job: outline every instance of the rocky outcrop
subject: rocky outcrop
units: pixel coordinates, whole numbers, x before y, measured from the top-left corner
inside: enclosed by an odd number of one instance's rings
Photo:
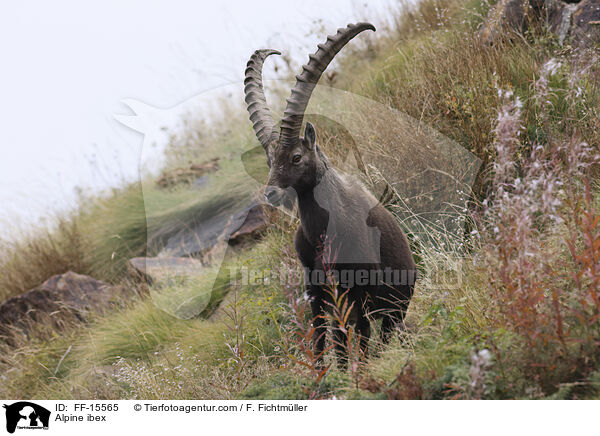
[[[70,321],[84,321],[89,313],[102,311],[123,297],[124,289],[112,286],[88,276],[68,272],[60,275],[53,276],[41,285],[21,295],[7,299],[0,306],[0,336],[6,338],[17,332],[28,334],[34,324],[40,324],[47,328],[59,329],[66,323]]]
[[[211,250],[220,243],[232,245],[237,245],[244,241],[255,239],[260,233],[266,229],[270,222],[269,217],[272,207],[252,201],[247,206],[232,214],[220,213],[193,226],[183,228],[168,238],[164,247],[159,254],[159,257],[192,257],[200,259],[209,259]]]
[[[270,223],[270,214],[274,213],[274,208],[272,206],[265,204],[256,204],[249,209],[242,224],[236,229],[234,224],[228,230],[229,235],[228,240],[229,245],[235,246],[254,240],[262,234],[268,227]],[[232,221],[238,223],[239,223],[241,216]]]
[[[169,314],[181,319],[189,319],[208,314],[207,309],[213,309],[223,296],[222,292],[229,287],[229,283],[222,283],[219,288],[216,284],[216,271],[212,268],[206,268],[199,260],[190,258],[154,257],[152,258],[135,258],[130,260],[129,266],[135,276],[142,279],[149,285],[148,294],[154,305]]]
[[[150,284],[160,283],[164,284],[178,277],[194,276],[201,273],[202,263],[198,260],[189,258],[177,257],[138,257],[129,260],[128,266],[132,275],[136,278],[140,279]]]
[[[600,0],[584,0],[577,4],[573,11],[571,19],[572,24],[571,29],[571,37],[581,45],[588,47],[600,43]]]
[[[219,158],[215,158],[199,164],[193,164],[185,168],[176,168],[169,171],[163,172],[156,182],[161,188],[168,188],[180,184],[204,185],[206,181],[205,175],[211,173],[216,172],[219,168]]]
[[[575,46],[590,46],[600,42],[600,0],[583,0],[579,2],[567,2],[560,0],[501,0],[490,9],[486,20],[478,32],[481,39],[487,43],[493,43],[504,38],[511,38],[516,34],[523,33],[532,23],[539,23],[548,26],[549,30],[556,34],[560,44],[568,41]]]
[[[159,257],[192,257],[200,259],[204,259],[213,247],[226,237],[225,232],[231,219],[231,215],[226,213],[218,213],[213,216],[191,225],[187,226],[183,226],[169,236],[159,254]]]
[[[168,313],[179,318],[186,319],[208,314],[207,310],[213,310],[225,295],[230,285],[229,279],[223,281],[224,276],[220,275],[222,270],[214,270],[224,258],[229,246],[238,246],[254,242],[267,228],[275,208],[253,202],[250,206],[230,216],[210,219],[191,229],[182,231],[157,257],[137,257],[129,260],[128,267],[131,277],[142,284],[156,306]],[[229,273],[224,272],[228,278]]]
[[[484,24],[479,31],[479,35],[485,42],[492,43],[503,37],[509,36],[514,32],[523,32],[527,27],[527,14],[529,4],[527,0],[499,0],[490,10],[487,18]]]

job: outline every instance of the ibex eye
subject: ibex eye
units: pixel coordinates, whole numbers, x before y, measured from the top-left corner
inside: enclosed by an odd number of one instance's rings
[[[300,154],[297,154],[293,156],[292,162],[295,163],[299,163],[302,157]]]

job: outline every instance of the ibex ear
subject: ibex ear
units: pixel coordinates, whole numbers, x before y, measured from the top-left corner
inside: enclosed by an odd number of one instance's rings
[[[306,123],[306,124],[303,141],[302,141],[304,146],[308,148],[310,150],[314,150],[316,142],[316,134],[314,126],[309,122]]]

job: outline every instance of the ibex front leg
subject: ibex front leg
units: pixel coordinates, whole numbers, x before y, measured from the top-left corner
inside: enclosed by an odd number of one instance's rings
[[[314,329],[313,337],[314,351],[314,356],[319,366],[323,366],[323,362],[327,327],[324,308],[321,300],[313,297],[311,301],[311,308],[313,316],[313,320],[312,322]]]
[[[334,323],[332,332],[333,340],[336,350],[337,360],[337,364],[339,369],[346,369],[348,364],[348,336],[346,332],[346,327],[338,324]]]

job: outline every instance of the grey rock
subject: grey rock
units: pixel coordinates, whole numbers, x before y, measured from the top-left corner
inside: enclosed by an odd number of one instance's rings
[[[202,163],[193,164],[188,167],[178,168],[163,172],[156,182],[159,187],[164,188],[169,188],[179,184],[191,184],[199,178],[207,174],[215,172],[219,170],[219,158],[215,158]]]
[[[522,33],[528,28],[531,21],[545,22],[550,30],[556,34],[561,45],[568,41],[575,46],[589,47],[600,42],[600,0],[583,0],[579,2],[567,2],[560,0],[501,0],[489,10],[488,16],[478,33],[479,37],[485,42],[491,44],[502,38],[510,38],[516,33]]]
[[[37,323],[45,325],[44,327],[58,330],[69,321],[84,321],[90,312],[101,312],[124,296],[126,292],[124,288],[110,286],[106,283],[87,276],[69,272],[54,276],[41,285],[20,295],[8,299],[0,305],[0,335],[7,339],[15,332],[28,333],[33,325]]]
[[[571,19],[572,23],[571,37],[575,44],[586,47],[590,47],[600,43],[600,0],[583,0],[575,6]]]
[[[513,32],[523,32],[527,27],[527,13],[529,6],[528,0],[499,0],[490,10],[487,18],[483,25],[478,32],[479,37],[484,41],[490,44],[503,37],[510,37]]]
[[[229,242],[234,245],[251,236],[255,236],[267,226],[266,216],[263,211],[263,206],[256,201],[252,201],[235,213],[224,213],[218,214],[190,228],[183,228],[168,239],[164,247],[159,253],[158,257],[191,257],[202,258],[221,241]]]
[[[268,214],[274,210],[274,207],[264,204],[256,204],[249,209],[245,217],[243,222],[239,227],[235,228],[235,224],[231,225],[229,231],[229,245],[235,246],[255,239],[267,229],[270,223]],[[237,219],[233,221],[237,223],[241,220]]]
[[[151,284],[159,283],[166,284],[170,281],[178,277],[182,277],[195,276],[201,274],[202,266],[201,262],[196,259],[180,257],[137,257],[129,260],[129,268],[134,277],[140,278]]]
[[[192,184],[192,187],[196,189],[202,189],[206,188],[210,180],[211,179],[207,176],[202,176],[195,179]]]

